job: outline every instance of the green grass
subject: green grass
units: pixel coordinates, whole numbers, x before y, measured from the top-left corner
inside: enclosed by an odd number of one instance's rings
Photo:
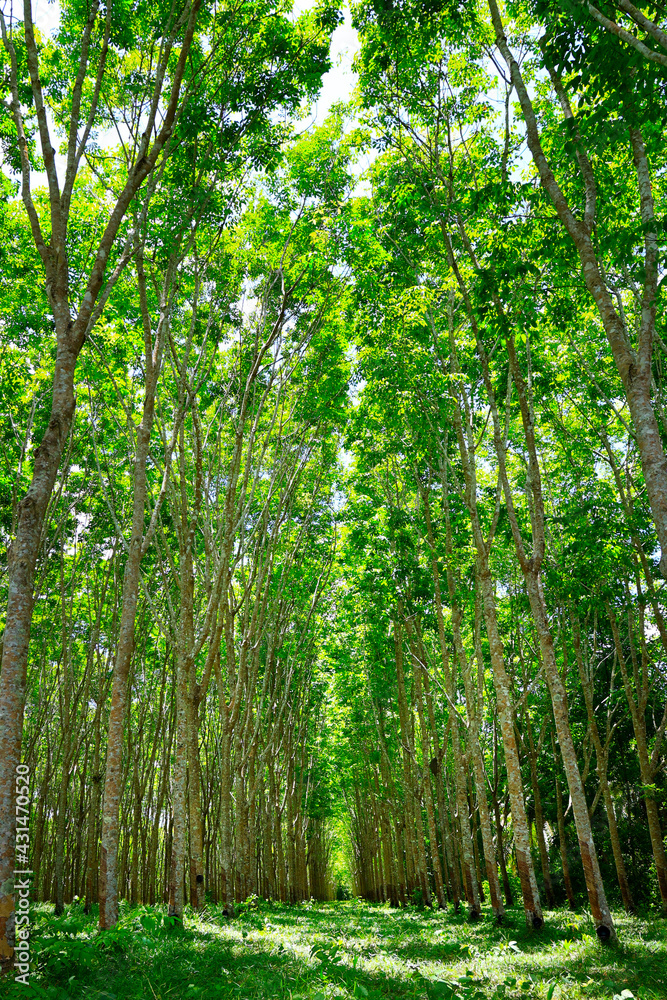
[[[354,901],[293,906],[263,904],[245,910],[235,921],[227,921],[219,907],[209,906],[204,917],[187,912],[183,928],[166,926],[161,910],[123,908],[118,929],[98,935],[94,918],[86,916],[74,905],[59,919],[50,916],[49,907],[35,907],[31,945],[37,966],[29,987],[5,982],[0,985],[0,996],[116,1000],[214,1000],[219,997],[246,1000],[328,1000],[335,998],[438,1000],[514,1000],[521,997],[536,1000],[594,1000],[632,995],[643,1000],[667,1000],[667,921],[653,917],[635,918],[615,913],[620,942],[616,947],[599,946],[589,918],[562,910],[550,912],[546,929],[538,933],[525,930],[520,912],[511,910],[506,925],[497,928],[489,917],[472,926],[462,915],[409,908],[401,911]]]

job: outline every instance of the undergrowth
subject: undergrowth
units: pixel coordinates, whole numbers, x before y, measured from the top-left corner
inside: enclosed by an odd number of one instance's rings
[[[667,920],[615,913],[620,943],[612,948],[598,944],[590,918],[561,910],[549,912],[546,928],[538,933],[525,929],[520,911],[510,911],[506,924],[498,928],[489,917],[470,925],[463,915],[413,908],[398,911],[354,901],[289,906],[252,901],[233,921],[224,916],[221,907],[209,905],[202,916],[187,910],[183,926],[158,908],[122,906],[118,927],[99,933],[94,913],[87,917],[77,903],[67,907],[64,915],[55,919],[46,905],[33,910],[31,948],[34,969],[29,987],[6,980],[0,984],[0,997],[53,1000],[72,997],[93,1000],[215,1000],[222,997],[243,1000],[333,1000],[337,998],[435,1000],[630,1000],[667,1000]]]

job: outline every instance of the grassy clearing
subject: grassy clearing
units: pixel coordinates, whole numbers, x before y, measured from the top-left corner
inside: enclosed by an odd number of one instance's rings
[[[547,929],[537,934],[524,929],[519,911],[510,912],[506,926],[497,928],[489,918],[473,925],[451,913],[411,909],[399,911],[354,901],[325,904],[308,903],[293,907],[267,904],[247,908],[235,921],[228,921],[217,906],[209,906],[204,919],[188,912],[183,929],[170,927],[159,909],[124,909],[118,929],[99,935],[94,917],[85,917],[78,906],[68,907],[64,916],[56,920],[45,906],[34,909],[32,948],[38,967],[30,986],[0,983],[1,997],[85,998],[89,1000],[213,1000],[230,997],[243,1000],[306,1000],[405,998],[416,1000],[513,1000],[520,997],[536,1000],[593,1000],[634,996],[638,1000],[667,1000],[667,920],[616,915],[621,944],[610,949],[598,945],[590,919],[563,910],[549,913]]]

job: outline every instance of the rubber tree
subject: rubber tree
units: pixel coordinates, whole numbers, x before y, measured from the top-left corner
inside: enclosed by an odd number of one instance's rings
[[[4,15],[0,15],[3,43],[10,62],[10,82],[22,200],[41,261],[52,315],[56,347],[50,418],[34,456],[31,483],[19,506],[18,519],[9,559],[10,578],[0,680],[0,956],[3,971],[12,964],[14,941],[13,879],[15,830],[14,777],[20,758],[27,662],[33,607],[33,585],[43,523],[76,407],[74,384],[77,361],[88,335],[129,255],[126,247],[119,249],[125,219],[133,199],[160,160],[169,153],[171,135],[184,102],[182,87],[201,9],[201,0],[193,0],[163,15],[161,27],[162,45],[150,71],[145,74],[142,100],[114,109],[111,122],[133,121],[132,107],[147,109],[125,146],[126,159],[112,185],[113,198],[105,201],[106,217],[84,281],[73,279],[69,263],[72,235],[72,203],[75,186],[95,133],[107,116],[107,92],[113,79],[127,100],[125,85],[134,74],[134,54],[144,46],[150,46],[151,25],[139,16],[119,34],[121,8],[110,3],[104,8],[95,0],[86,11],[68,4],[62,6],[62,32],[55,39],[67,68],[65,98],[50,88],[47,58],[37,39],[30,0],[24,0],[22,26],[7,25]],[[37,134],[48,187],[48,211],[42,215],[32,195],[32,171],[38,165],[32,151],[31,123],[27,119],[26,88],[35,111]],[[64,163],[56,156],[56,135],[66,138]]]

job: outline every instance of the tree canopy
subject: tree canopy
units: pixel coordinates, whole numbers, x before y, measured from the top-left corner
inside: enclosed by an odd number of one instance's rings
[[[22,11],[3,11],[0,220],[0,512],[3,631],[0,679],[0,962],[22,973],[23,932],[13,873],[30,869],[34,901],[55,904],[56,917],[78,899],[105,935],[117,934],[124,907],[167,905],[169,919],[215,905],[231,921],[252,898],[294,903],[355,897],[394,907],[430,907],[548,934],[557,907],[587,908],[599,944],[616,944],[619,913],[667,913],[667,604],[667,430],[664,248],[667,237],[667,26],[662,5],[633,3],[362,0],[348,12],[359,38],[355,95],[318,122],[311,117],[343,10],[327,1],[295,13],[289,0],[60,3],[58,28],[43,33],[27,0]],[[29,837],[19,816],[18,775],[29,774]]]

